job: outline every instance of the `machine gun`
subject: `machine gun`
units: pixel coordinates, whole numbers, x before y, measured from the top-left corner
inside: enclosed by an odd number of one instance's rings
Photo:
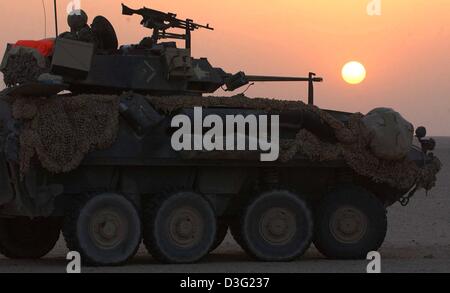
[[[176,14],[170,13],[166,13],[144,7],[144,8],[136,10],[130,8],[123,4],[122,5],[122,15],[139,15],[143,17],[141,24],[145,27],[153,30],[152,40],[155,44],[160,39],[176,39],[185,40],[187,49],[191,49],[191,32],[201,28],[203,29],[214,30],[209,24],[205,25],[197,24],[193,20],[189,19],[184,20],[178,19]],[[185,34],[180,34],[165,32],[167,30],[172,28],[185,29]]]

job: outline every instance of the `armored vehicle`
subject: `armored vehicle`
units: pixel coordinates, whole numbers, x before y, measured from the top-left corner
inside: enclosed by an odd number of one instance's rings
[[[368,252],[378,249],[382,245],[387,229],[386,208],[399,201],[405,205],[417,190],[433,188],[441,163],[432,153],[436,142],[426,138],[426,128],[418,128],[415,135],[420,147],[413,145],[413,126],[392,109],[376,109],[366,115],[319,109],[314,104],[314,84],[323,80],[311,73],[306,77],[281,77],[248,75],[242,72],[232,74],[212,66],[206,58],[195,59],[191,55],[191,33],[197,29],[213,29],[208,25],[200,25],[189,19],[181,21],[176,15],[146,8],[135,10],[123,5],[123,15],[142,15],[142,25],[153,30],[153,35],[136,44],[119,46],[113,27],[106,18],[98,15],[89,26],[87,14],[76,10],[68,19],[71,30],[52,39],[40,41],[22,41],[8,45],[1,67],[7,88],[1,92],[0,109],[0,251],[10,258],[40,258],[51,250],[62,233],[70,250],[79,252],[86,265],[116,265],[125,263],[134,256],[142,240],[151,255],[159,261],[169,263],[196,263],[220,245],[229,230],[239,245],[254,258],[264,261],[288,261],[303,255],[312,242],[326,257],[348,259],[365,258]],[[308,86],[308,103],[246,97],[242,94],[230,97],[206,96],[222,88],[233,91],[255,82],[305,82]],[[176,42],[161,42],[162,39],[184,40],[186,44],[180,49]],[[182,29],[183,34],[173,33],[171,29]]]

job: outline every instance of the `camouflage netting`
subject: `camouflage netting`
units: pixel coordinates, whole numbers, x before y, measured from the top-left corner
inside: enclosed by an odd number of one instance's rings
[[[48,72],[48,70],[45,59],[34,50],[29,48],[18,47],[11,50],[5,64],[2,64],[0,69],[3,72],[5,85],[8,87],[27,82],[32,81],[36,81],[41,74]]]
[[[54,173],[68,172],[77,168],[87,153],[94,149],[102,149],[111,146],[116,138],[119,120],[118,104],[120,100],[115,96],[104,96],[89,95],[80,97],[57,97],[45,99],[29,98],[17,98],[13,104],[13,116],[25,123],[20,135],[20,170],[24,175],[29,169],[32,158],[37,155],[43,167]]]
[[[422,169],[413,162],[405,158],[398,160],[385,160],[374,155],[370,148],[372,140],[371,134],[365,126],[362,120],[364,116],[360,113],[352,114],[348,126],[336,119],[330,114],[314,106],[308,105],[300,101],[290,101],[256,98],[252,99],[241,95],[231,97],[199,97],[177,96],[164,97],[154,96],[147,97],[148,101],[158,110],[164,113],[170,113],[184,107],[192,107],[196,106],[211,107],[223,106],[266,110],[274,113],[279,112],[296,110],[310,112],[318,115],[323,122],[332,128],[339,143],[335,144],[322,142],[317,136],[304,129],[300,130],[295,139],[281,141],[281,147],[280,161],[287,162],[299,153],[304,155],[313,161],[323,162],[344,159],[349,166],[358,174],[369,178],[375,182],[388,184],[393,187],[401,189],[408,189],[417,184],[419,188],[432,189],[436,180],[436,175],[442,166],[437,159],[431,164]]]
[[[409,189],[415,184],[429,190],[434,183],[436,174],[440,167],[439,160],[423,169],[418,168],[414,163],[406,159],[394,161],[377,158],[370,150],[370,139],[362,121],[363,115],[358,113],[351,116],[349,125],[342,123],[328,113],[317,108],[297,101],[283,101],[257,98],[253,99],[241,95],[233,97],[208,97],[178,96],[162,97],[150,96],[146,98],[160,113],[169,114],[183,108],[201,106],[206,108],[219,106],[267,110],[273,113],[293,110],[306,111],[317,114],[323,122],[332,128],[338,141],[337,145],[322,141],[312,133],[304,129],[299,132],[294,140],[282,140],[280,159],[285,162],[291,160],[298,152],[314,161],[344,160],[357,173],[379,183],[385,183],[400,189]],[[13,108],[15,118],[25,121],[25,126],[20,138],[21,147],[20,158],[22,172],[26,172],[30,165],[31,160],[36,154],[44,167],[54,173],[67,172],[75,169],[90,150],[110,147],[115,140],[118,129],[119,96],[87,96],[68,96],[46,99],[16,99]]]

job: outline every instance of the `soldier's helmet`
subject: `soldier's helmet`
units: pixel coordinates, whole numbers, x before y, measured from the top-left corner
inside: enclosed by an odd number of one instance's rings
[[[88,21],[88,17],[84,10],[79,9],[81,10],[74,10],[69,14],[67,19],[69,27],[70,27],[72,31],[78,31],[85,27],[87,25]]]

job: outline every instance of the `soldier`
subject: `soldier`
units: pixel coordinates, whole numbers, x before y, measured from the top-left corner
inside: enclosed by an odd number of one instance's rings
[[[88,24],[88,17],[84,10],[76,10],[68,15],[67,21],[69,26],[71,30],[70,32],[66,32],[60,35],[60,37],[79,41],[92,43],[96,43],[95,35],[92,30]]]

